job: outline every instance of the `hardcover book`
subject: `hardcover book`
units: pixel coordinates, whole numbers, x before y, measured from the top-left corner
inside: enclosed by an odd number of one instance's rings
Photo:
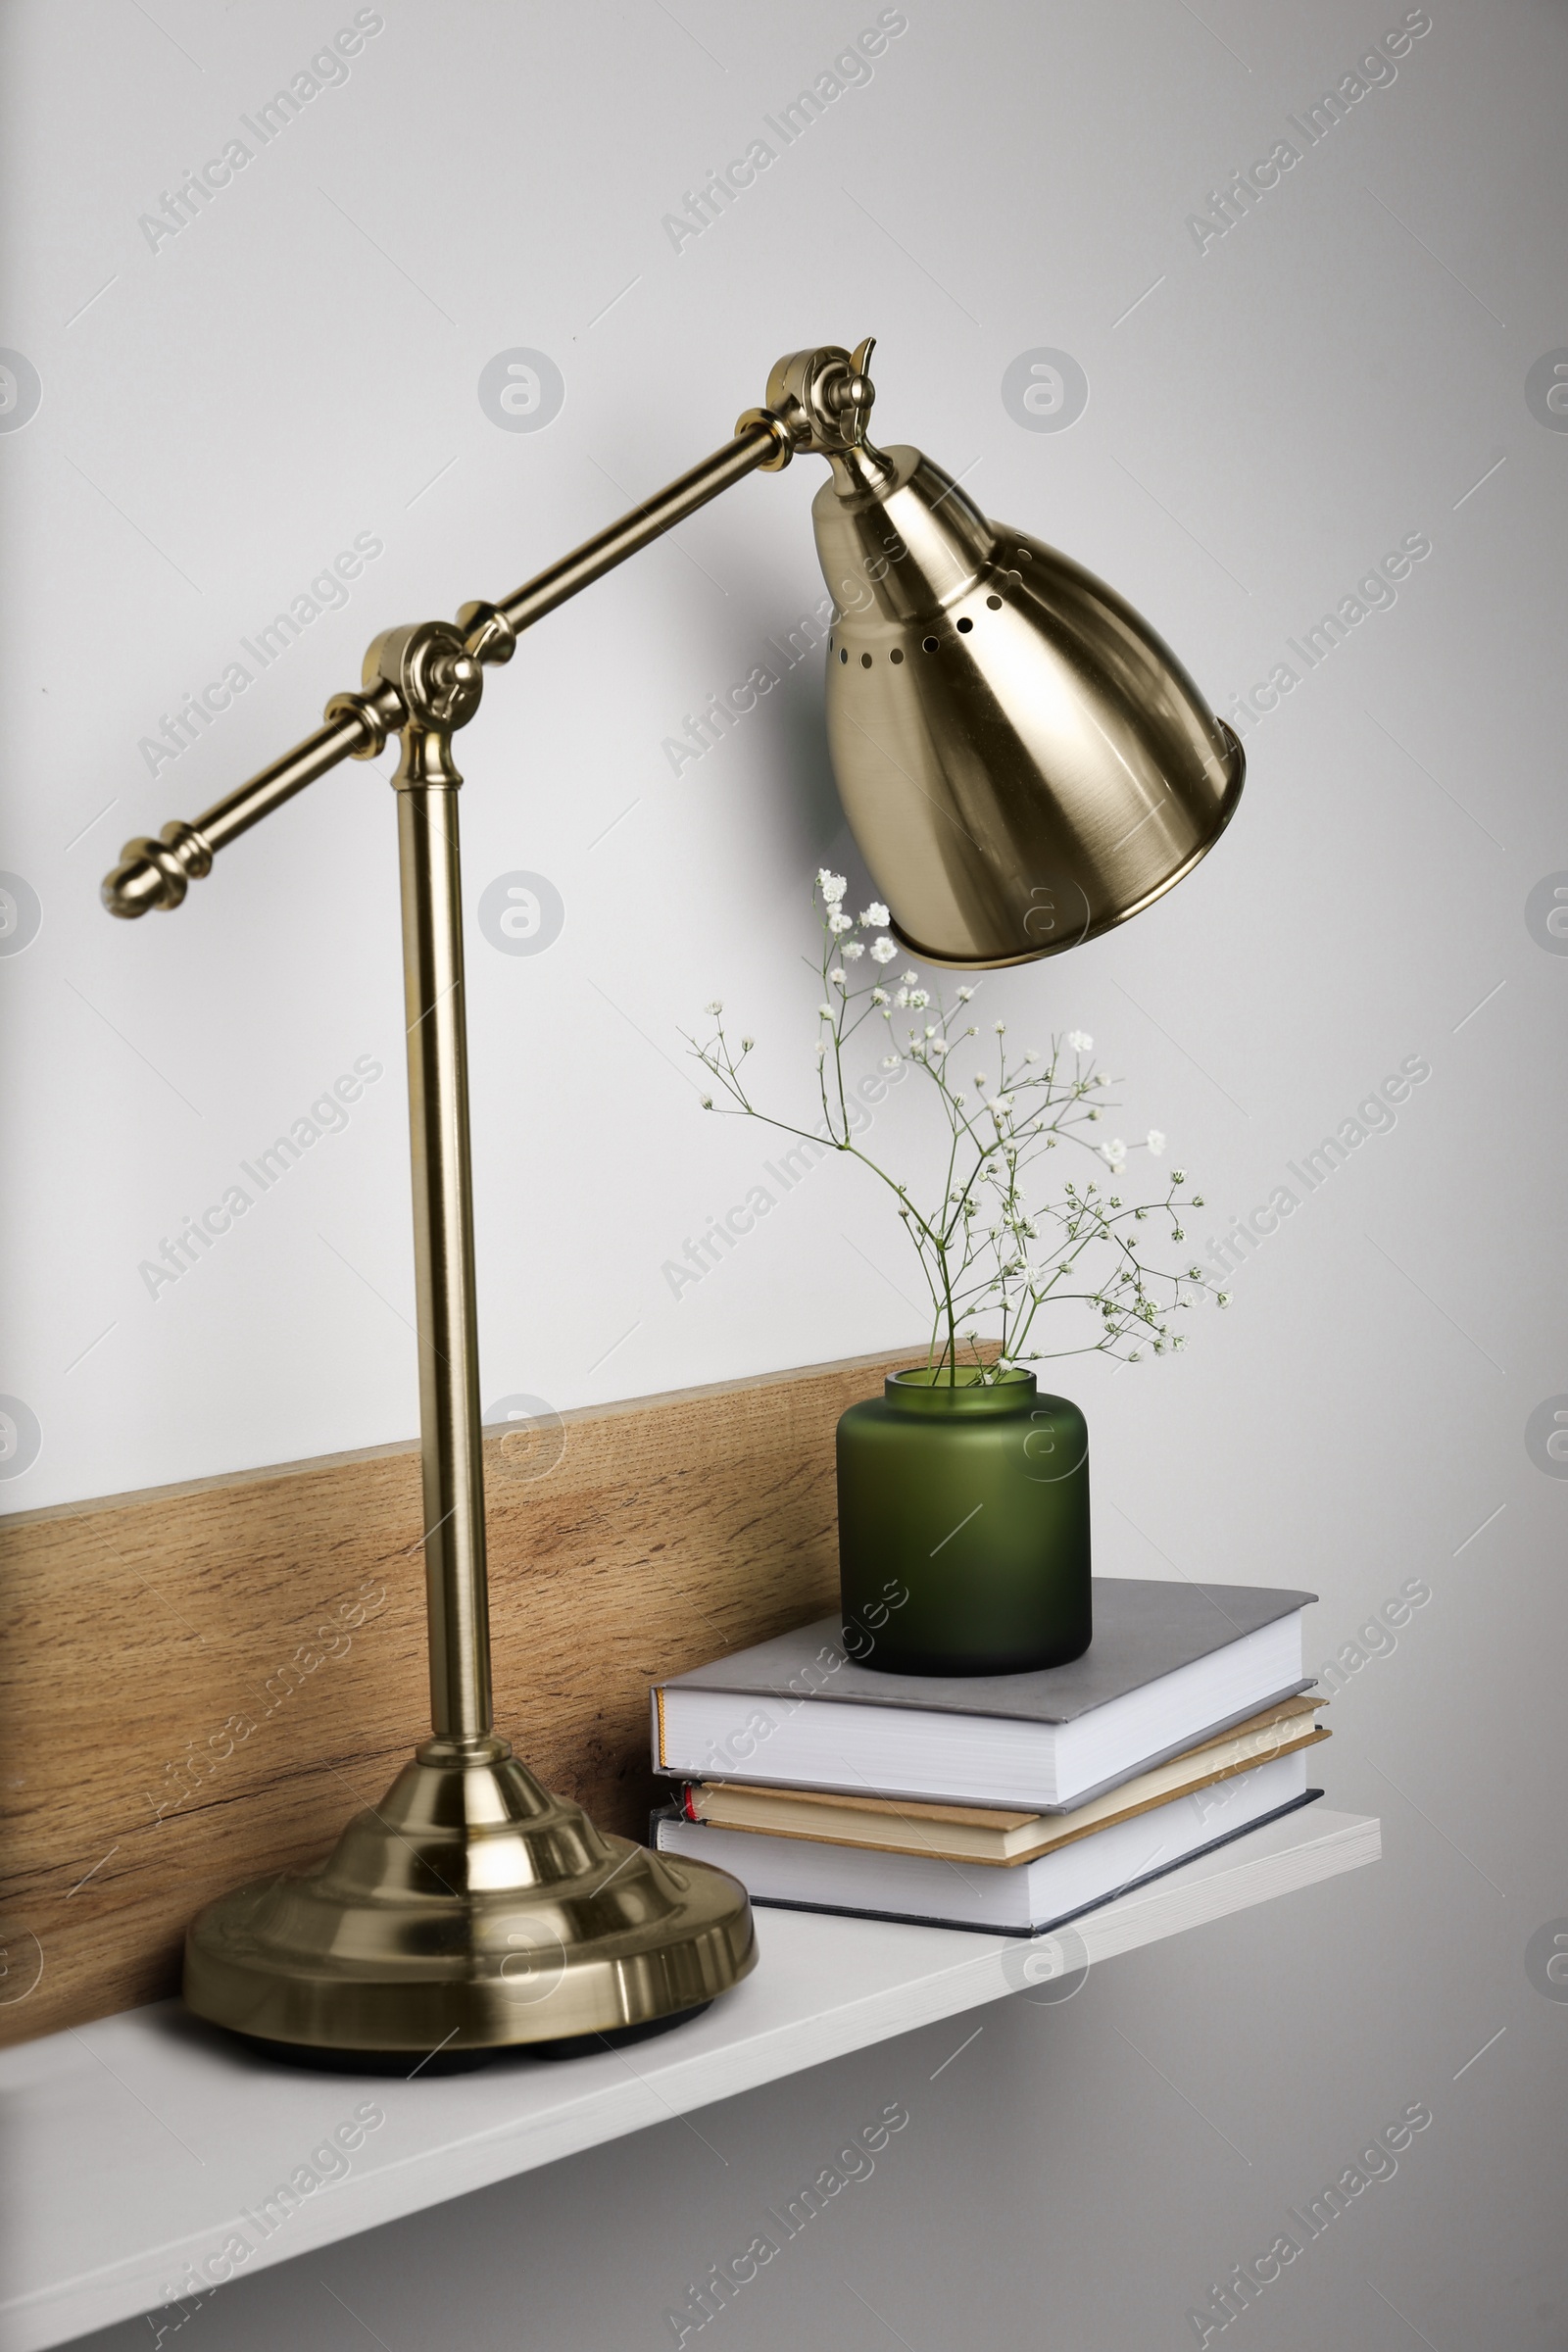
[[[1330,1737],[1314,1718],[1322,1702],[1310,1693],[1290,1700],[1068,1811],[1049,1814],[723,1782],[683,1784],[675,1811],[688,1820],[730,1830],[1002,1867],[1025,1861],[1185,1794],[1203,1788]]]
[[[1306,1787],[1306,1757],[1299,1748],[1231,1779],[1060,1843],[1036,1858],[993,1868],[927,1855],[864,1850],[822,1841],[729,1830],[687,1820],[671,1808],[655,1821],[657,1850],[715,1864],[743,1882],[754,1903],[1027,1936],[1044,1933],[1312,1800],[1323,1792]]]
[[[859,1661],[876,1636],[857,1627],[853,1656],[836,1618],[825,1618],[673,1678],[652,1690],[654,1768],[685,1780],[730,1780],[1054,1812],[1065,1810],[1304,1690],[1301,1612],[1316,1595],[1296,1590],[1102,1578],[1094,1580],[1094,1642],[1081,1658],[1045,1671],[1000,1676],[937,1678],[882,1673]]]

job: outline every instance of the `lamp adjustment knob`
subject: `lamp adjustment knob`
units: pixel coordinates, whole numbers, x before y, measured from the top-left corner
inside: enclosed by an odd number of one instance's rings
[[[788,355],[776,364],[768,379],[767,409],[784,422],[796,450],[833,458],[865,446],[865,422],[876,394],[867,369],[876,339],[867,337],[852,352],[835,345]]]
[[[364,669],[364,685],[369,695],[382,686],[394,689],[405,716],[394,721],[400,729],[412,720],[419,728],[448,733],[466,724],[478,708],[483,682],[481,660],[470,650],[460,625],[442,621],[428,621],[388,630],[368,649]]]

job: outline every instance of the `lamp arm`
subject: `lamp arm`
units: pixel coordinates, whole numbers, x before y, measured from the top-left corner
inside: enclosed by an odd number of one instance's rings
[[[206,876],[218,852],[347,758],[373,759],[411,716],[404,695],[377,668],[381,639],[367,655],[365,692],[336,694],[326,706],[326,724],[191,821],[172,819],[157,838],[139,837],[125,844],[121,862],[102,883],[102,903],[116,916],[134,918],[157,906],[168,911],[182,903],[190,881]],[[779,470],[808,439],[799,423],[766,408],[746,412],[729,442],[612,524],[528,581],[498,605],[466,604],[458,614],[469,662],[496,664],[511,659],[517,635],[755,470]]]

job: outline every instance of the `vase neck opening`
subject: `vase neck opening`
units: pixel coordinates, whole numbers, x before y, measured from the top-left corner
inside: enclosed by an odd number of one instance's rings
[[[1035,1374],[1018,1368],[998,1372],[965,1364],[956,1369],[917,1367],[888,1376],[885,1381],[885,1402],[899,1412],[923,1417],[993,1418],[1026,1409],[1035,1401],[1037,1387]]]

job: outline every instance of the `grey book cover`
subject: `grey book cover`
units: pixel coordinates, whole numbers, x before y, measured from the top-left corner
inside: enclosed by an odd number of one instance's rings
[[[858,1663],[845,1647],[839,1617],[830,1616],[671,1678],[660,1688],[667,1691],[698,1690],[995,1717],[1046,1725],[1066,1724],[1218,1650],[1313,1602],[1318,1595],[1298,1590],[1096,1577],[1093,1581],[1093,1642],[1082,1657],[1059,1667],[1011,1675],[941,1678],[882,1672]]]

